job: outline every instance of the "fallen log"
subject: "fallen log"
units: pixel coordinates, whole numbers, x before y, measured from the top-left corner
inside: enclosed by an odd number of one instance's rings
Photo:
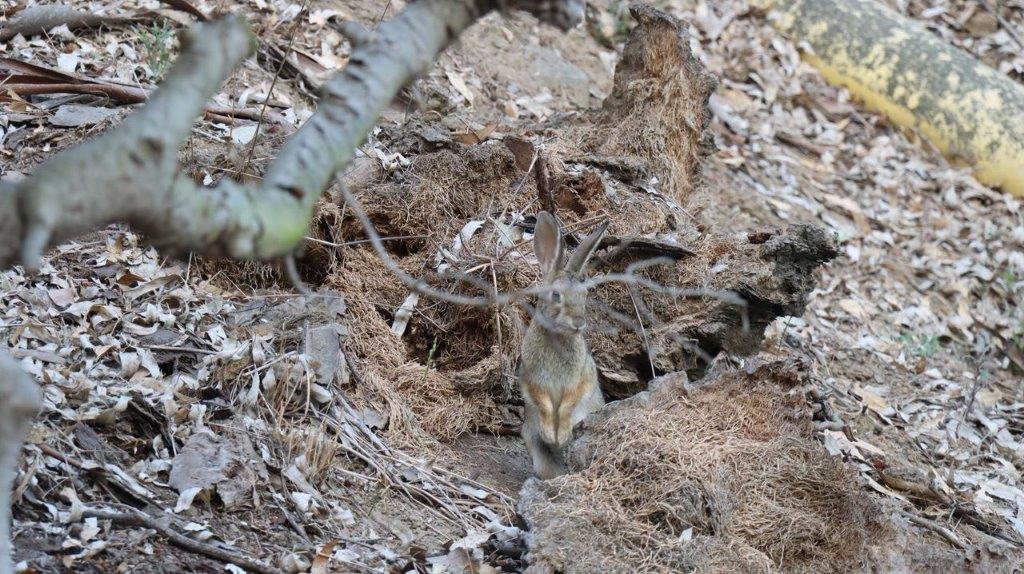
[[[776,11],[771,23],[783,34],[810,47],[803,57],[830,82],[845,87],[868,106],[882,112],[898,125],[917,130],[953,161],[970,165],[980,181],[1018,196],[1024,196],[1024,87],[934,35],[921,25],[872,0],[754,0],[755,6]]]
[[[6,41],[20,34],[27,36],[44,33],[54,28],[65,25],[72,30],[84,28],[95,28],[105,25],[110,26],[143,22],[144,18],[133,15],[98,14],[90,11],[84,11],[61,5],[41,5],[28,7],[14,14],[0,29],[0,41]]]

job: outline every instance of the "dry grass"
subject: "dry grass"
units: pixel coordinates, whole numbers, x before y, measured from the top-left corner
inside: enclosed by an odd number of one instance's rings
[[[586,435],[572,447],[571,465],[580,472],[548,483],[535,482],[527,487],[520,508],[535,529],[532,550],[535,563],[566,572],[625,571],[665,572],[669,571],[818,572],[845,571],[862,559],[872,510],[841,465],[812,438],[809,409],[793,387],[798,366],[773,361],[745,374],[729,371],[688,397],[680,392],[681,377],[661,381],[657,389],[619,403],[588,422]]]
[[[589,151],[600,156],[620,158],[637,158],[648,164],[651,175],[658,175],[663,193],[680,203],[685,203],[697,188],[700,174],[699,162],[710,146],[706,129],[710,122],[710,113],[707,107],[708,98],[717,86],[717,78],[706,70],[691,53],[686,27],[673,17],[646,6],[636,6],[630,10],[639,25],[631,34],[616,69],[614,89],[610,97],[605,101],[598,127],[586,140]]]

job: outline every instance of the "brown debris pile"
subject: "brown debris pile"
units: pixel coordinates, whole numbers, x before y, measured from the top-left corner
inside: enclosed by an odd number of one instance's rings
[[[822,228],[806,225],[794,225],[784,232],[772,231],[741,238],[705,235],[695,249],[695,255],[670,266],[661,266],[645,271],[644,276],[660,284],[691,290],[698,295],[682,297],[674,293],[617,284],[602,285],[593,292],[597,300],[623,313],[644,315],[645,329],[612,329],[612,325],[592,337],[592,348],[606,382],[605,389],[612,397],[621,398],[642,390],[651,376],[680,371],[699,377],[708,360],[723,351],[736,355],[750,355],[759,348],[764,331],[778,316],[801,315],[808,295],[814,287],[814,271],[836,255],[834,240]],[[722,296],[732,293],[746,301],[746,307],[740,307]]]
[[[801,383],[798,364],[771,362],[745,372],[729,370],[688,396],[680,391],[686,378],[674,374],[658,381],[652,390],[616,404],[587,421],[582,438],[571,448],[570,465],[579,473],[547,483],[529,482],[519,508],[533,528],[531,546],[533,564],[567,572],[644,570],[768,572],[779,566],[788,571],[821,572],[856,563],[866,543],[869,503],[858,494],[840,463],[828,455],[813,438],[808,406],[794,388]]]
[[[543,196],[531,167],[544,157],[558,214],[577,238],[608,216],[615,237],[673,249],[674,261],[639,273],[671,289],[706,290],[693,298],[619,283],[594,288],[592,344],[609,398],[629,397],[662,372],[702,375],[707,353],[752,354],[773,319],[768,339],[815,354],[808,365],[772,361],[744,371],[717,371],[688,397],[678,392],[683,374],[662,378],[656,389],[614,406],[591,422],[573,453],[578,474],[550,484],[529,483],[522,509],[531,523],[533,568],[573,571],[1011,571],[1020,554],[989,563],[996,539],[1022,532],[1019,450],[1024,408],[1012,367],[1021,368],[1024,253],[1020,203],[985,190],[825,84],[744,0],[675,0],[662,5],[694,28],[652,8],[633,9],[633,31],[621,1],[593,1],[612,26],[599,45],[581,29],[563,35],[525,18],[487,17],[416,86],[429,109],[394,108],[345,175],[403,270],[456,293],[482,292],[434,271],[443,265],[509,292],[538,280],[528,234]],[[467,307],[422,298],[401,317],[411,291],[384,268],[337,193],[321,204],[299,271],[325,298],[251,292],[256,287],[283,286],[270,264],[168,261],[115,228],[58,249],[39,277],[0,273],[0,329],[16,357],[43,383],[48,405],[24,458],[15,515],[17,556],[35,570],[144,570],[156,560],[196,571],[218,569],[215,562],[168,547],[165,539],[132,529],[58,521],[79,499],[89,507],[121,503],[175,510],[174,530],[212,538],[287,570],[487,571],[524,569],[518,529],[507,525],[515,493],[530,470],[524,450],[515,435],[518,419],[513,370],[526,311]],[[261,37],[259,58],[232,77],[212,104],[265,111],[300,125],[314,108],[313,89],[346,61],[347,46],[331,21],[358,20],[370,28],[402,6],[359,0],[324,6],[273,3],[255,12],[237,4]],[[176,48],[167,24],[110,29],[49,31],[5,43],[12,57],[86,76],[153,88]],[[33,97],[0,112],[1,172],[29,172],[42,159],[121,120],[108,99]],[[977,0],[894,0],[890,3],[1019,80],[1024,60],[1013,36],[1021,21],[1021,0],[993,3],[1006,24]],[[257,178],[289,129],[207,114],[181,156],[195,181]],[[813,432],[799,372],[828,373],[811,385],[833,405],[832,427]],[[599,253],[598,272],[615,272],[660,252],[611,244]],[[920,472],[912,485],[948,489],[951,496],[920,499],[879,477],[905,466]],[[843,239],[844,262],[817,274],[815,268],[834,255],[833,232]],[[748,301],[746,331],[741,309],[718,295],[734,291]],[[866,486],[842,470],[840,461],[888,499],[872,503]],[[106,11],[107,16],[140,13],[134,0]],[[824,277],[807,313],[802,313],[815,276]],[[704,66],[723,78],[708,114],[708,98],[716,83]],[[720,151],[706,157],[708,130],[714,133]],[[912,525],[893,514],[896,506],[919,520]],[[979,512],[994,528],[962,520]],[[580,112],[610,93],[602,109]]]
[[[646,5],[636,4],[629,10],[637,25],[630,35],[616,68],[614,90],[604,102],[597,129],[590,134],[586,145],[598,156],[621,158],[638,158],[650,167],[649,177],[663,178],[662,191],[669,197],[684,203],[697,188],[700,158],[711,148],[710,134],[706,130],[711,117],[707,101],[718,85],[718,80],[695,58],[690,49],[688,29],[678,18]]]
[[[458,122],[415,120],[399,128],[385,127],[371,143],[378,158],[358,161],[345,178],[385,241],[391,257],[405,272],[462,295],[484,295],[485,291],[436,272],[446,265],[502,292],[521,290],[539,281],[530,236],[541,189],[547,186],[569,231],[579,236],[605,218],[611,219],[611,233],[625,241],[643,239],[692,251],[637,274],[668,289],[607,282],[594,289],[591,341],[607,395],[617,399],[640,391],[653,376],[684,369],[696,374],[719,350],[748,355],[756,350],[765,327],[781,314],[801,314],[815,269],[836,254],[832,239],[817,227],[801,226],[744,237],[704,235],[694,224],[684,207],[702,196],[697,163],[706,145],[707,100],[716,80],[691,56],[684,25],[665,13],[638,6],[634,11],[638,21],[616,73],[615,88],[604,108],[564,127],[555,120],[530,130],[515,130],[473,145],[461,144],[453,135]],[[398,320],[412,290],[386,270],[367,245],[340,250],[315,245],[314,252],[329,253],[325,285],[347,293],[352,328],[347,345],[361,361],[368,384],[357,389],[368,402],[389,404],[391,437],[400,440],[415,436],[450,440],[470,430],[516,427],[514,367],[523,326],[530,320],[527,310],[512,306],[497,311],[426,300],[412,302],[410,320]],[[344,202],[323,204],[314,230],[322,239],[337,245],[366,237]],[[610,247],[598,255],[598,271],[620,273],[653,255],[648,250]],[[580,138],[604,142],[591,153],[580,153]],[[549,167],[550,179],[536,176],[538,161]],[[541,149],[531,133],[542,133],[547,142]],[[747,307],[736,306],[732,293],[747,300]],[[695,290],[692,297],[679,297],[679,289]]]
[[[809,353],[834,410],[851,425],[860,446],[834,447],[866,476],[873,476],[880,464],[908,465],[963,499],[1000,527],[1001,535],[1021,542],[1024,530],[1020,509],[1024,501],[1020,468],[1024,408],[1020,383],[1024,360],[1024,214],[1021,201],[979,185],[968,170],[951,165],[937,152],[879,116],[856,106],[848,91],[831,86],[801,58],[798,44],[779,37],[761,12],[751,11],[746,0],[675,0],[672,12],[691,24],[704,63],[723,80],[712,101],[718,153],[703,165],[717,200],[698,215],[709,228],[775,226],[818,221],[838,236],[841,248],[835,263],[823,269],[806,313],[779,321],[766,337]],[[1020,79],[1022,53],[1010,35],[1024,16],[1021,2],[900,0],[887,3],[1012,77]],[[926,510],[928,515],[965,538],[971,530],[946,507]],[[879,492],[904,505],[901,492],[885,489]],[[1010,26],[990,20],[996,8]],[[840,432],[826,431],[826,444]]]
[[[360,360],[366,384],[356,389],[369,404],[388,404],[390,412],[388,432],[396,440],[428,437],[449,441],[469,431],[500,426],[511,416],[498,405],[513,396],[512,371],[518,348],[521,319],[515,309],[474,308],[425,299],[411,304],[411,316],[393,330],[413,291],[387,270],[368,245],[337,251],[323,285],[348,294],[351,331],[347,347]],[[389,254],[402,269],[414,276],[428,278],[435,286],[479,296],[481,291],[466,287],[436,272],[442,261],[458,270],[478,269],[472,274],[504,291],[522,289],[535,281],[535,273],[524,260],[493,261],[498,235],[493,223],[487,224],[481,217],[503,204],[522,211],[529,199],[515,190],[517,171],[512,153],[498,141],[468,147],[436,151],[413,157],[407,171],[395,173],[384,181],[372,178],[352,186],[382,238],[397,238],[386,242]],[[355,218],[344,218],[346,208],[328,204],[321,208],[319,233],[338,243],[365,237]],[[458,254],[451,251],[466,224],[478,226],[478,232],[466,235]]]
[[[401,306],[409,291],[381,265],[375,254],[366,249],[350,252],[327,281],[331,287],[351,294],[349,301],[350,331],[347,340],[348,350],[360,359],[363,382],[355,389],[368,404],[388,405],[388,435],[399,440],[433,437],[440,440],[451,440],[467,432],[499,424],[504,417],[495,400],[509,395],[502,390],[511,367],[508,357],[515,357],[518,341],[507,334],[500,348],[493,332],[494,310],[456,308],[447,304],[440,304],[425,310],[427,321],[414,319],[403,337],[392,332],[390,315]]]
[[[518,509],[530,526],[528,558],[533,572],[762,572],[941,571],[948,567],[960,571],[984,571],[996,564],[1005,569],[1008,562],[989,563],[983,552],[972,564],[956,553],[914,537],[890,515],[889,507],[864,496],[852,474],[815,439],[810,408],[802,392],[809,387],[805,362],[791,358],[756,358],[745,369],[718,369],[696,388],[688,385],[682,375],[669,375],[653,383],[651,390],[614,404],[589,418],[570,451],[571,474],[549,482],[530,480],[524,487]]]

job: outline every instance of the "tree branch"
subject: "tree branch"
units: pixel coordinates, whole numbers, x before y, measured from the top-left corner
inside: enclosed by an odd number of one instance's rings
[[[164,84],[141,110],[127,119],[117,128],[93,140],[56,156],[36,169],[32,176],[17,184],[0,189],[0,264],[7,266],[20,251],[21,262],[31,269],[38,268],[42,253],[49,245],[114,222],[125,221],[137,227],[157,242],[174,244],[182,218],[201,221],[223,217],[210,206],[211,193],[203,193],[177,167],[177,149],[190,134],[193,121],[202,111],[206,101],[230,72],[251,50],[252,38],[244,24],[237,19],[229,18],[203,26],[184,34],[182,54]],[[187,212],[192,209],[198,210],[190,216]]]
[[[0,419],[0,572],[4,573],[11,572],[13,567],[10,562],[10,514],[11,492],[23,440],[34,417],[41,407],[41,396],[37,386],[10,356],[4,349],[0,348],[0,404],[3,415]]]
[[[187,251],[245,259],[270,259],[290,254],[306,234],[316,201],[335,175],[353,158],[354,152],[398,91],[425,71],[444,48],[477,19],[494,8],[527,9],[556,24],[567,26],[581,9],[578,0],[525,1],[461,0],[422,0],[408,5],[397,17],[381,25],[373,35],[361,35],[344,70],[324,85],[318,110],[281,151],[257,188],[251,188],[226,179],[212,190],[199,187],[178,170],[175,152],[188,135],[192,122],[222,80],[251,50],[252,38],[242,23],[230,18],[201,26],[184,36],[183,51],[164,84],[144,108],[113,131],[51,159],[24,182],[0,188],[0,266],[10,264],[16,256],[29,270],[38,268],[43,251],[51,245],[103,225],[125,221],[145,233],[151,242],[170,251]]]

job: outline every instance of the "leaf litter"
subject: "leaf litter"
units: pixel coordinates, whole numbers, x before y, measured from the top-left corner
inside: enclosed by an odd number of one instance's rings
[[[147,504],[189,517],[182,530],[207,539],[213,535],[295,571],[427,563],[439,571],[485,571],[496,546],[521,544],[522,532],[509,524],[511,497],[434,465],[434,450],[393,449],[380,438],[393,418],[345,397],[348,381],[326,377],[327,370],[349,373],[345,355],[331,350],[350,327],[341,293],[321,308],[275,290],[254,291],[192,262],[165,261],[126,230],[113,228],[58,248],[35,280],[10,271],[0,275],[0,328],[15,357],[45,386],[44,422],[34,429],[17,486],[16,520],[22,536],[64,545],[63,565],[132,563],[124,552],[166,552],[155,539],[112,529],[75,511],[84,505]],[[984,188],[915,139],[859,107],[800,61],[796,46],[780,37],[741,0],[713,3],[678,0],[670,8],[692,25],[698,58],[722,80],[710,105],[717,152],[705,163],[704,176],[721,195],[695,212],[708,228],[750,229],[813,220],[840,236],[842,260],[824,270],[804,316],[778,320],[767,333],[769,348],[798,350],[811,357],[810,368],[829,411],[853,434],[822,428],[817,437],[882,496],[908,504],[907,482],[939,493],[933,501],[905,506],[942,522],[951,499],[969,503],[999,536],[1024,537],[1024,495],[1020,478],[1024,408],[1021,392],[1024,276],[1024,228],[1019,201]],[[450,132],[480,134],[473,143],[493,137],[483,127],[511,116],[541,121],[609,94],[614,52],[576,30],[553,56],[582,72],[567,73],[563,90],[531,86],[526,78],[504,78],[471,51],[485,38],[552,38],[534,25],[491,18],[445,58],[420,90],[441,97],[440,108],[473,116]],[[374,22],[384,8],[367,2],[310,14],[291,63],[296,76],[270,91],[272,71],[251,66],[232,79],[214,101],[224,107],[272,98],[275,108],[301,122],[314,105],[307,95],[325,69],[343,64],[343,42],[326,23],[342,15]],[[14,37],[6,54],[61,70],[74,63],[77,74],[137,84],[157,81],[135,30],[68,31],[45,36]],[[897,2],[893,5],[1017,79],[1022,65],[1010,29],[985,17],[984,2]],[[28,172],[36,161],[94,132],[86,122],[65,133],[33,128],[24,114],[82,104],[44,96],[4,111],[1,154],[16,158],[6,169]],[[200,122],[185,163],[213,181],[235,162],[230,148],[247,144],[234,132]],[[283,50],[282,32],[299,13],[297,4],[258,1],[238,6],[258,15]],[[959,521],[946,524],[964,538],[984,540],[985,530]],[[998,2],[1001,18],[1020,29],[1020,9]],[[624,18],[621,5],[597,3],[607,22]],[[57,559],[43,550],[24,557],[42,570]],[[243,436],[214,452],[209,436]],[[377,148],[402,173],[405,156]],[[599,87],[590,95],[575,89],[582,76]],[[61,498],[45,494],[65,483],[73,485]],[[415,302],[403,321],[417,322]]]

